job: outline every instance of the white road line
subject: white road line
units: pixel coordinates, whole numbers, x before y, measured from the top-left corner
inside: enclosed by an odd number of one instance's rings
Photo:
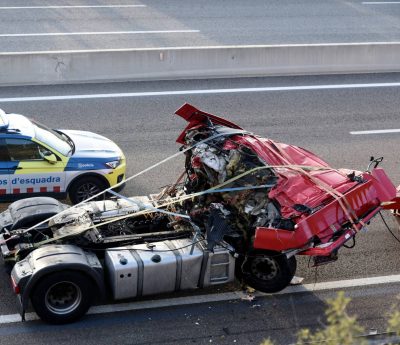
[[[10,34],[0,34],[0,37],[26,37],[47,36],[59,36],[94,35],[113,35],[136,34],[160,34],[183,33],[197,33],[201,30],[151,30],[149,31],[126,31],[104,32],[76,32],[42,33],[32,33]]]
[[[144,301],[97,306],[93,307],[89,310],[88,314],[99,314],[138,310],[142,310],[160,308],[166,307],[179,306],[235,300],[240,300],[247,297],[246,293],[239,291],[225,293],[202,295],[183,297]],[[357,287],[363,287],[371,285],[380,285],[400,282],[400,275],[391,275],[389,276],[383,276],[346,280],[290,286],[284,290],[275,294],[283,295],[308,292],[312,292],[336,289],[352,288]],[[7,315],[0,315],[0,324],[12,323],[21,321],[20,314],[9,314]],[[34,313],[26,313],[26,321],[39,320],[38,316]],[[269,294],[257,292],[253,294],[257,297],[269,296]]]
[[[391,4],[400,4],[400,1],[387,1],[383,2],[362,2],[362,4],[367,5],[374,5]]]
[[[140,5],[142,4],[134,5],[121,5],[115,4],[117,5],[75,5],[77,6],[69,5],[63,5],[57,6],[59,5],[49,6],[4,6],[0,7],[0,10],[10,10],[29,9],[67,9],[72,8],[70,9],[77,8],[125,8],[148,7],[145,5]]]
[[[355,135],[360,135],[377,134],[383,134],[396,133],[400,133],[400,129],[387,129],[383,130],[375,130],[357,131],[351,131],[350,134]]]
[[[18,97],[6,98],[0,98],[0,103],[15,102],[53,101],[62,100],[87,99],[118,98],[141,97],[173,96],[178,95],[214,94],[237,93],[265,92],[286,91],[311,90],[347,89],[369,88],[398,87],[400,86],[400,82],[395,83],[385,83],[363,84],[343,84],[321,85],[292,86],[274,87],[237,88],[217,89],[182,90],[172,91],[137,92],[123,93],[91,94],[69,95],[47,96]]]
[[[5,324],[19,322],[21,321],[21,316],[18,314],[10,314],[6,315],[0,315],[0,324]],[[38,320],[40,318],[34,313],[29,313],[28,318],[25,319],[28,321]]]

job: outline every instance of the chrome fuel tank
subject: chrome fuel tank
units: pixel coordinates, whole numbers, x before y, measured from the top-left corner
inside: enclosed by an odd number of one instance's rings
[[[164,293],[230,282],[234,280],[234,259],[224,247],[216,248],[213,253],[207,251],[199,244],[192,245],[192,239],[179,239],[109,249],[105,251],[105,263],[114,299],[120,299]]]

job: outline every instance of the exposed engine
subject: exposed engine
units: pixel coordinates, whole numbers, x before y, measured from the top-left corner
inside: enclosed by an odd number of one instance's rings
[[[278,203],[268,198],[268,193],[276,184],[278,178],[273,169],[249,148],[233,140],[231,136],[221,136],[201,144],[195,145],[201,140],[214,136],[225,128],[220,126],[210,126],[187,131],[185,138],[186,146],[194,148],[186,152],[186,159],[185,163],[186,177],[183,185],[186,193],[200,193],[201,195],[193,199],[184,201],[183,208],[199,226],[205,230],[210,248],[224,238],[229,242],[238,242],[238,238],[245,241],[246,246],[253,235],[256,227],[263,226],[280,228],[292,230],[295,225],[292,221],[281,216]],[[209,191],[202,195],[201,191]]]

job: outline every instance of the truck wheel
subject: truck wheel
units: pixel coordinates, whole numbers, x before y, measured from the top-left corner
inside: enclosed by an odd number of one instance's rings
[[[83,177],[74,182],[69,189],[68,195],[72,203],[76,204],[93,196],[105,189],[104,183],[99,178],[91,176]]]
[[[33,307],[40,318],[46,322],[54,324],[62,324],[72,322],[82,317],[87,311],[91,305],[93,300],[93,285],[90,279],[83,273],[72,271],[67,271],[63,272],[57,272],[44,277],[36,285],[31,296],[31,300]]]
[[[282,290],[288,286],[294,275],[296,270],[296,261],[295,256],[289,259],[283,254],[276,252],[257,252],[250,252],[249,255],[242,265],[243,275],[244,282],[255,289],[267,293],[274,293]]]

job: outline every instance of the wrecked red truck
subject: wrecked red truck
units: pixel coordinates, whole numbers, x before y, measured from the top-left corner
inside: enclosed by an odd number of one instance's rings
[[[399,192],[382,169],[378,167],[380,160],[372,160],[366,172],[332,168],[320,158],[304,149],[257,136],[229,121],[185,104],[175,113],[189,123],[176,140],[181,146],[179,153],[153,166],[152,168],[180,154],[186,156],[183,172],[176,182],[166,187],[157,194],[137,197],[125,197],[111,189],[107,190],[107,200],[103,194],[71,207],[54,199],[44,197],[23,199],[11,204],[6,211],[0,214],[0,244],[2,257],[11,274],[12,286],[18,297],[22,318],[30,303],[42,319],[51,323],[64,323],[73,321],[84,315],[96,297],[103,298],[108,296],[116,300],[204,287],[232,282],[236,278],[258,290],[271,293],[284,289],[291,281],[296,271],[296,255],[307,255],[313,257],[315,266],[336,260],[340,247],[349,245],[359,231],[383,209],[389,209],[400,223],[400,197]]]

